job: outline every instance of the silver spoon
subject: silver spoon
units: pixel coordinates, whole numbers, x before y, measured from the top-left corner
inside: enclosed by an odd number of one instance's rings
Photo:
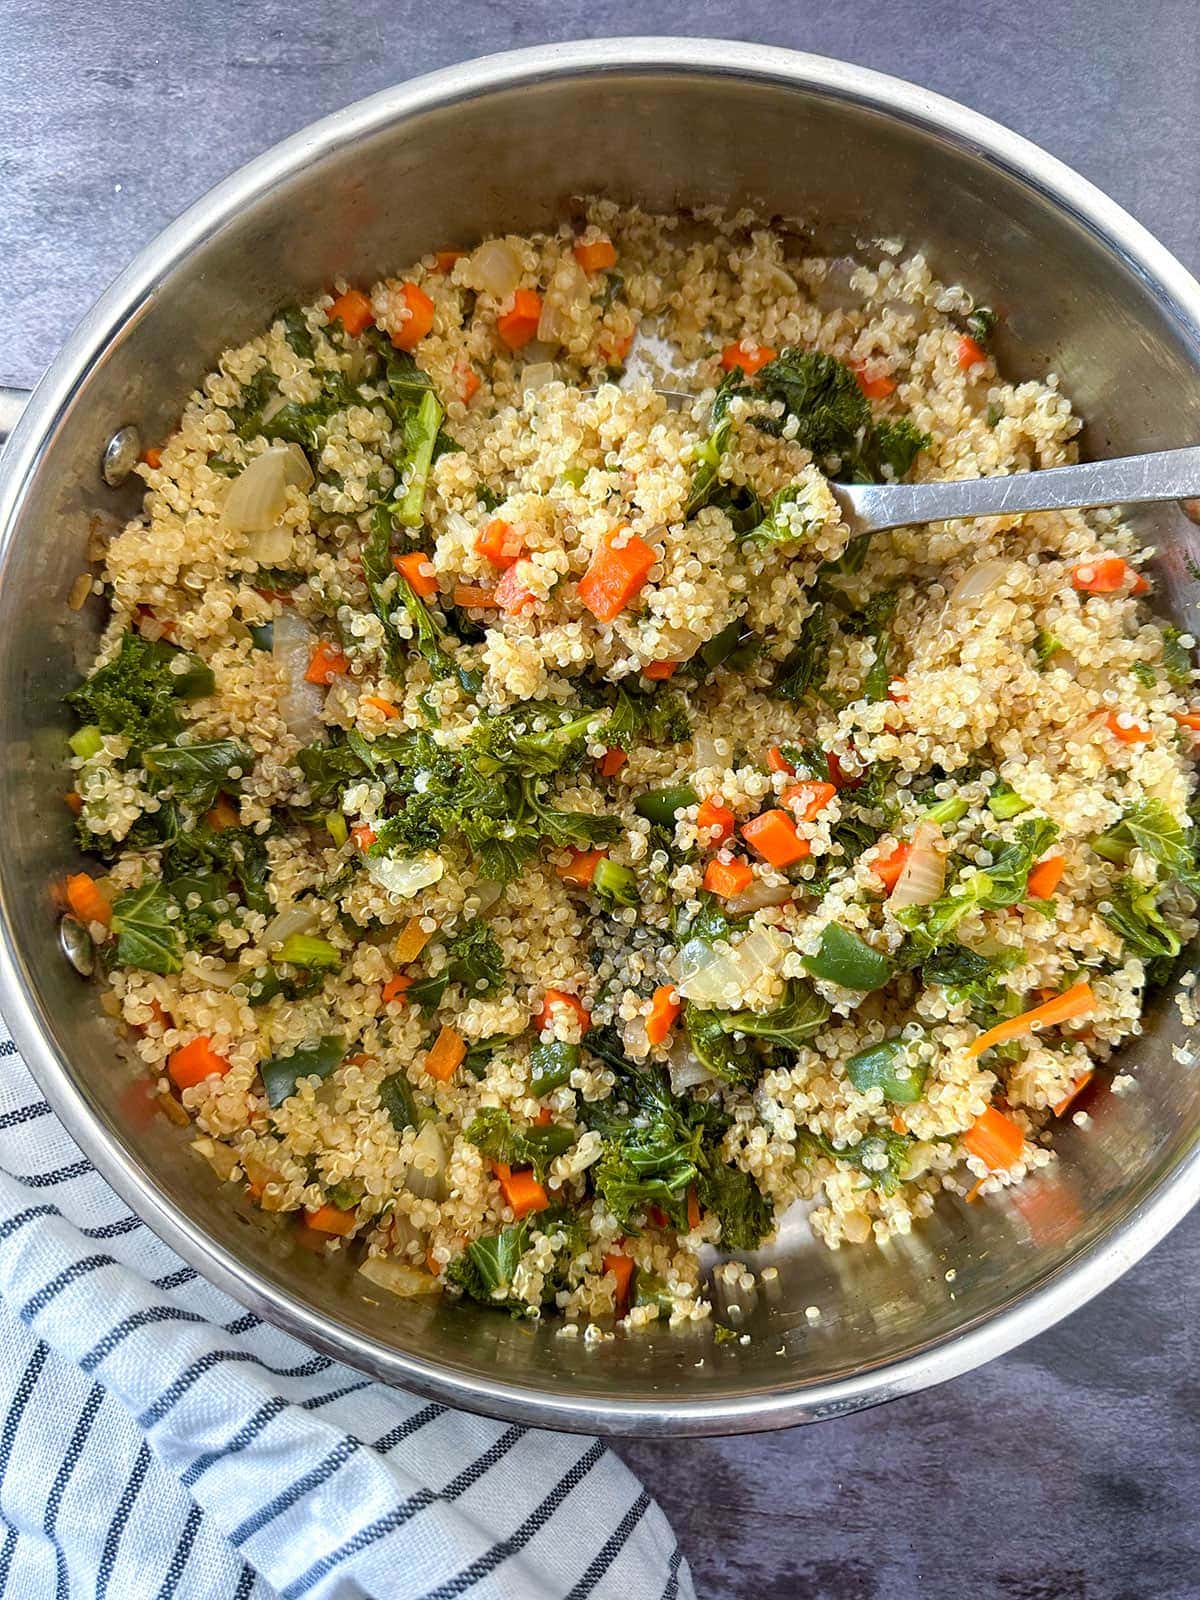
[[[1194,522],[1200,517],[1200,445],[1001,476],[965,480],[878,484],[829,483],[845,521],[855,535],[938,521],[1053,510],[1081,509],[1177,500],[1186,502],[1184,510]],[[678,391],[658,390],[675,410],[694,403],[696,397]]]

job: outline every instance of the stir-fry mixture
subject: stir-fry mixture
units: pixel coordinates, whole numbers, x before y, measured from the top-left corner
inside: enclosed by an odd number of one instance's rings
[[[443,251],[370,288],[342,284],[219,360],[162,446],[144,453],[144,511],[109,541],[92,587],[112,608],[92,674],[73,694],[72,805],[84,848],[103,863],[67,880],[69,911],[94,943],[106,993],[171,1115],[217,1174],[330,1252],[351,1251],[369,1292],[447,1293],[592,1330],[709,1316],[700,1247],[754,1251],[796,1199],[812,1200],[811,1226],[832,1248],[905,1234],[943,1191],[986,1199],[1050,1160],[1054,1126],[1111,1058],[1195,927],[1193,640],[1157,620],[1132,533],[1111,513],[1008,516],[850,538],[829,480],[964,477],[1068,462],[1078,424],[1055,381],[1006,383],[988,353],[993,314],[897,251],[871,266],[819,258],[752,223],[654,218],[598,203],[556,233]],[[623,369],[637,333],[649,329],[673,351],[696,402],[680,411]]]

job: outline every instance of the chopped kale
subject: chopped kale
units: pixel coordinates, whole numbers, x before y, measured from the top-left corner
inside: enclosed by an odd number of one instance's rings
[[[121,894],[113,903],[113,928],[117,936],[116,960],[118,964],[165,975],[179,972],[182,966],[183,938],[178,923],[178,912],[174,901],[161,882],[152,879],[138,889]]]
[[[327,1078],[341,1063],[346,1053],[346,1043],[341,1037],[330,1035],[321,1038],[310,1046],[306,1045],[260,1063],[259,1071],[267,1094],[268,1105],[275,1109],[295,1093],[298,1082],[307,1077]]]
[[[214,679],[211,670],[198,658],[162,641],[149,641],[130,631],[123,636],[119,652],[113,660],[96,670],[84,683],[65,697],[83,723],[98,726],[105,735],[122,735],[129,740],[131,752],[170,742],[181,729],[178,700],[198,698],[213,693]]]
[[[211,808],[221,790],[236,790],[241,778],[253,763],[253,754],[244,746],[231,739],[153,747],[145,751],[143,758],[147,770],[166,780],[175,798],[201,811]]]
[[[831,632],[824,605],[816,604],[804,620],[795,645],[776,670],[773,693],[796,704],[820,687],[828,671],[828,648]]]
[[[532,1167],[539,1180],[544,1179],[550,1164],[574,1145],[577,1135],[573,1127],[552,1122],[522,1128],[515,1125],[507,1112],[498,1107],[482,1107],[474,1116],[466,1129],[466,1138],[493,1161],[516,1167]]]

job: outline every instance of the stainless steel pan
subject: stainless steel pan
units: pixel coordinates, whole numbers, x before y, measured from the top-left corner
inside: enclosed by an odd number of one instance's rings
[[[1166,448],[1200,440],[1200,286],[1128,216],[1069,170],[1001,127],[916,87],[832,61],[728,42],[640,39],[554,46],[471,63],[382,93],[290,139],[222,184],[146,249],[74,332],[27,406],[4,453],[0,494],[0,1007],[49,1099],[96,1166],[170,1245],[249,1307],[362,1369],[457,1404],[556,1427],[664,1434],[764,1429],[837,1414],[954,1376],[1030,1337],[1104,1288],[1158,1240],[1200,1196],[1200,1075],[1171,1059],[1187,1033],[1164,997],[1124,1062],[1137,1090],[1098,1096],[1088,1129],[1063,1128],[1060,1163],[1008,1198],[970,1207],[948,1202],[922,1230],[880,1252],[817,1250],[795,1217],[770,1255],[780,1277],[746,1312],[747,1346],[661,1332],[600,1347],[468,1307],[415,1301],[367,1302],[351,1273],[319,1267],[288,1230],[219,1186],[170,1124],[129,1114],[129,1072],[91,995],[59,956],[50,886],[74,861],[62,784],[63,694],[87,659],[99,617],[66,608],[91,526],[117,524],[137,506],[137,483],[108,487],[100,463],[113,431],[132,425],[151,443],[172,427],[184,396],[223,348],[255,332],[283,301],[320,291],[338,272],[363,281],[431,248],[553,223],[579,193],[602,192],[655,207],[752,204],[768,215],[808,221],[820,249],[869,251],[885,236],[925,249],[944,280],[961,281],[1004,314],[997,357],[1014,374],[1057,372],[1088,422],[1084,445],[1097,455]],[[1146,517],[1161,602],[1180,620],[1194,618],[1197,587],[1186,564],[1198,532],[1173,506]]]

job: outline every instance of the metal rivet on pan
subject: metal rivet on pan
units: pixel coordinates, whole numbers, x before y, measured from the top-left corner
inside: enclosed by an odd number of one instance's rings
[[[1184,513],[1193,523],[1200,525],[1200,499],[1194,498],[1180,500],[1179,504]]]
[[[106,483],[113,488],[121,485],[129,475],[138,459],[140,452],[140,436],[136,426],[128,425],[117,430],[109,440],[104,450],[102,460],[102,474]]]
[[[60,946],[68,961],[81,976],[90,977],[95,970],[95,949],[91,938],[83,924],[72,915],[65,915],[60,919],[59,932]]]

